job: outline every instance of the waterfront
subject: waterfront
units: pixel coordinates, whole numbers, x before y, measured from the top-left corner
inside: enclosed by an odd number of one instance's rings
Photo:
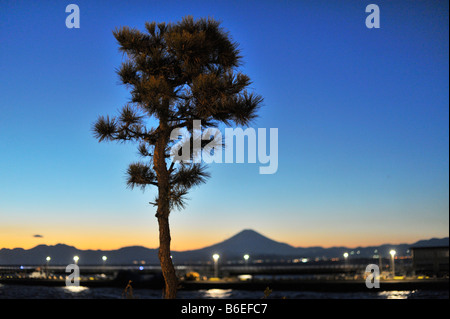
[[[124,289],[116,287],[66,287],[32,286],[0,284],[0,299],[123,299],[131,296],[124,293]],[[366,292],[325,292],[303,291],[272,291],[268,298],[271,299],[280,299],[284,298],[291,299],[449,299],[449,294],[448,290],[409,290],[377,291],[369,290]],[[178,294],[178,299],[260,299],[264,297],[264,291],[257,291],[230,289],[205,289],[185,291],[181,290]],[[153,289],[133,289],[132,297],[136,299],[161,299],[161,290]]]

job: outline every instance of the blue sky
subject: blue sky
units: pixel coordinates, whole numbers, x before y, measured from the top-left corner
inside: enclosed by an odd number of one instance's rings
[[[111,30],[126,25],[142,29],[146,21],[177,22],[184,16],[211,17],[222,21],[222,25],[240,45],[245,62],[241,70],[253,79],[252,88],[266,99],[254,128],[278,128],[279,148],[277,174],[258,175],[259,164],[211,164],[212,179],[191,193],[187,209],[171,214],[173,249],[199,248],[219,241],[245,228],[252,228],[272,238],[298,246],[367,245],[372,244],[410,242],[424,238],[448,236],[449,190],[449,94],[448,3],[444,1],[131,1],[1,1],[0,9],[0,247],[25,247],[62,242],[82,248],[116,248],[128,245],[157,246],[157,228],[153,207],[148,204],[156,193],[127,190],[124,176],[128,164],[138,158],[134,145],[100,144],[92,137],[91,126],[99,115],[114,115],[129,99],[127,89],[120,85],[115,70],[123,60]],[[381,29],[367,29],[365,8],[370,2],[380,6]],[[80,29],[67,29],[65,6],[74,2],[80,7]]]

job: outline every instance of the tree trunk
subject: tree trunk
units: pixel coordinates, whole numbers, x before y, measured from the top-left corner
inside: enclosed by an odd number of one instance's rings
[[[172,261],[170,251],[170,240],[171,242],[169,223],[168,217],[158,217],[159,230],[160,246],[158,254],[164,279],[165,281],[164,298],[168,299],[172,299],[176,298],[177,291],[178,281],[174,267]]]
[[[163,275],[165,282],[164,297],[167,299],[172,299],[176,298],[177,289],[178,285],[178,281],[171,257],[170,250],[170,244],[171,240],[169,223],[170,205],[170,173],[167,169],[165,158],[165,150],[168,138],[168,131],[164,121],[161,121],[160,127],[161,131],[161,135],[157,143],[156,141],[153,159],[154,169],[157,175],[158,187],[158,204],[156,216],[158,220],[160,245],[158,254]]]

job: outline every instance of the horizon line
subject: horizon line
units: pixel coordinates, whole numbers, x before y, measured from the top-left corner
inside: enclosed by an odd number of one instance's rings
[[[420,241],[424,241],[436,239],[441,240],[450,238],[449,236],[441,237],[432,237],[424,239],[419,239],[412,243],[405,242],[397,243],[392,243],[386,242],[382,244],[374,244],[370,245],[349,247],[350,246],[340,246],[336,245],[332,246],[322,246],[318,245],[306,246],[294,246],[288,243],[278,241],[263,235],[255,230],[249,229],[245,229],[232,236],[221,241],[205,246],[198,248],[189,249],[181,250],[171,249],[172,252],[185,252],[198,250],[203,249],[219,244],[232,238],[246,230],[250,230],[270,240],[281,244],[285,244],[294,248],[322,248],[324,249],[341,248],[353,249],[362,248],[376,247],[388,245],[394,246],[403,245],[412,245]],[[151,250],[158,250],[160,247],[154,247],[154,248],[138,244],[134,245],[121,246],[117,248],[110,249],[90,248],[84,249],[78,248],[74,245],[63,243],[57,243],[55,244],[38,244],[30,248],[16,247],[12,248],[4,247],[0,247],[0,250],[7,249],[12,250],[17,249],[30,250],[40,246],[55,247],[53,246],[62,245],[72,247],[80,251],[114,251],[125,248],[135,247],[139,247]]]

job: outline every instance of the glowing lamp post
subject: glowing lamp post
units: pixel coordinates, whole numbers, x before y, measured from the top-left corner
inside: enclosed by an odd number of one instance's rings
[[[218,278],[218,261],[220,257],[218,254],[215,254],[211,257],[213,257],[214,263],[214,277]]]
[[[48,255],[46,258],[46,277],[48,277],[48,273],[49,263],[51,259],[50,255],[49,257]]]
[[[73,259],[76,265],[78,264],[79,257],[78,256],[74,256]]]
[[[348,260],[349,254],[350,253],[346,252],[343,254],[344,260],[344,275],[347,276],[348,268]]]
[[[248,264],[248,261],[250,257],[248,254],[245,254],[243,257],[245,261],[245,265],[247,268]]]
[[[102,256],[102,267],[104,272],[105,268],[106,262],[107,261],[107,257],[106,256]]]
[[[395,263],[394,259],[396,254],[396,251],[395,250],[391,250],[390,252],[391,258],[391,264],[392,272],[392,276],[395,276]]]

